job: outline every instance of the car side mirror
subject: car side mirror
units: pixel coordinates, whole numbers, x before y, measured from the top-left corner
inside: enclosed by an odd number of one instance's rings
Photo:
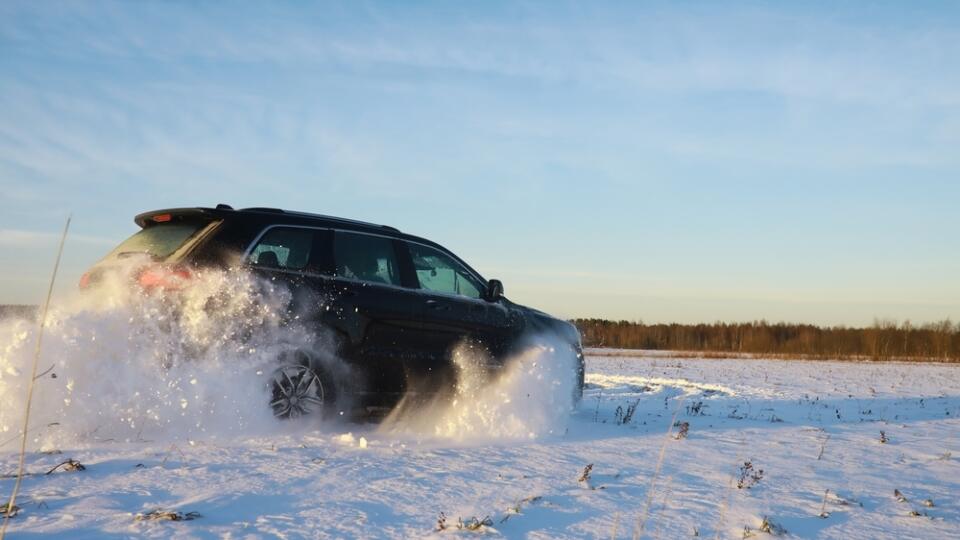
[[[503,297],[504,293],[504,289],[503,285],[501,281],[496,279],[492,279],[488,281],[487,290],[487,299],[492,302],[498,300]]]

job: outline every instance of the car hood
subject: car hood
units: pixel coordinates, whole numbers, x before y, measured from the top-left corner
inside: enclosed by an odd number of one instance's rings
[[[581,341],[579,332],[575,325],[567,321],[555,317],[537,309],[526,306],[514,304],[524,312],[526,319],[528,334],[550,334],[555,335],[571,345],[580,347]]]

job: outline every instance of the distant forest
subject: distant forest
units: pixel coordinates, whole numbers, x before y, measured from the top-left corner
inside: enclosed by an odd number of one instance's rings
[[[36,317],[38,307],[30,305],[0,305],[0,320],[7,317],[30,318]]]
[[[950,320],[920,325],[882,320],[867,328],[825,327],[803,324],[771,323],[764,321],[746,323],[680,324],[645,324],[641,322],[613,321],[598,319],[577,319],[572,321],[580,329],[584,346],[655,350],[762,354],[819,358],[891,360],[919,360],[960,361],[960,324],[954,324]]]

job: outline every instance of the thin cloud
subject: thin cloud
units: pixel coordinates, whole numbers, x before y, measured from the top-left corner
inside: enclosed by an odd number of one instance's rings
[[[61,233],[12,229],[0,229],[0,247],[9,247],[22,248],[42,246],[44,247],[55,244],[61,239]],[[77,243],[101,246],[111,246],[117,243],[116,239],[78,234],[68,234],[67,243]]]
[[[59,14],[32,14],[26,5],[7,13],[8,24],[0,26],[0,38],[21,50],[39,50],[65,57],[150,60],[163,64],[209,61],[280,67],[293,70],[322,69],[360,71],[389,66],[452,77],[474,74],[594,87],[668,92],[755,91],[802,99],[815,99],[909,106],[951,106],[960,103],[960,84],[951,65],[960,50],[960,33],[948,27],[901,26],[858,19],[842,22],[827,13],[805,13],[800,8],[703,7],[595,10],[602,15],[585,18],[552,5],[521,8],[513,19],[489,12],[449,15],[429,26],[402,11],[386,14],[375,8],[351,11],[327,5],[306,15],[279,7],[246,8],[166,4],[148,6],[113,4],[96,9],[83,4]],[[47,21],[26,32],[16,21],[25,18]]]

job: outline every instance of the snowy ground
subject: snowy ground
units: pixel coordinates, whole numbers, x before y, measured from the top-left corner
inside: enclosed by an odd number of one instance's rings
[[[503,387],[514,406],[488,411],[520,426],[489,436],[482,422],[467,415],[443,416],[443,422],[481,423],[476,428],[435,424],[437,428],[365,425],[283,425],[268,433],[171,436],[145,441],[100,440],[95,432],[27,456],[27,470],[41,474],[26,478],[18,504],[23,508],[10,525],[11,538],[53,537],[254,538],[408,538],[481,535],[511,538],[659,538],[767,536],[760,530],[765,517],[773,535],[830,538],[960,538],[960,367],[947,365],[588,356],[587,394],[572,416],[528,434],[523,433],[524,401],[538,390],[530,381]],[[136,515],[157,509],[201,514],[191,521],[136,520]],[[15,471],[15,431],[0,446],[2,472]],[[43,473],[69,458],[79,461],[87,470]],[[489,517],[488,524],[475,531],[458,529],[458,522]],[[753,465],[740,489],[741,469],[747,461]],[[589,463],[593,467],[586,481],[578,481]],[[438,518],[446,515],[446,530],[438,531]],[[677,438],[683,423],[690,425],[685,438]],[[9,492],[14,480],[3,479],[0,486]]]

